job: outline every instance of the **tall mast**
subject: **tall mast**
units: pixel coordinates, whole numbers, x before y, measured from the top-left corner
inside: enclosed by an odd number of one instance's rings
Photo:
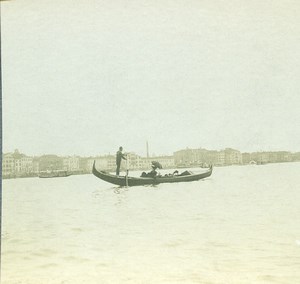
[[[146,144],[147,158],[149,158],[149,147],[148,142],[147,140]]]

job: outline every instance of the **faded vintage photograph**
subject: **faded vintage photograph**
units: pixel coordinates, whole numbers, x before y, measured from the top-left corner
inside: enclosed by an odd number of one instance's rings
[[[25,0],[1,0],[2,144],[1,283],[6,284],[186,284],[300,283],[300,6],[300,2],[293,0],[188,0],[130,0],[126,1],[90,0]]]

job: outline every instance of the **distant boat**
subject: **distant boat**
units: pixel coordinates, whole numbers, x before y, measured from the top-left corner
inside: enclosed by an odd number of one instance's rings
[[[212,174],[212,165],[207,172],[195,174],[187,171],[180,175],[171,175],[151,177],[139,177],[119,176],[113,175],[108,173],[104,171],[98,171],[95,165],[95,161],[94,161],[92,173],[97,177],[105,181],[116,185],[123,186],[134,186],[153,185],[163,183],[170,183],[187,182],[196,181],[208,177]]]
[[[177,168],[208,168],[209,166],[209,164],[205,163],[195,163],[191,164],[179,164],[178,163]]]
[[[53,170],[51,171],[43,171],[39,172],[39,177],[42,178],[49,178],[62,177],[66,177],[71,175],[68,171],[62,170]]]

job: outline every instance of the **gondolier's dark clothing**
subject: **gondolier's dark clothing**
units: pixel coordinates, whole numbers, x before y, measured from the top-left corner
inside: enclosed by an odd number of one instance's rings
[[[117,150],[116,159],[116,163],[117,167],[116,171],[116,175],[119,175],[120,171],[121,161],[122,159],[126,160],[126,158],[124,154],[121,154],[123,153],[119,150],[118,152]]]

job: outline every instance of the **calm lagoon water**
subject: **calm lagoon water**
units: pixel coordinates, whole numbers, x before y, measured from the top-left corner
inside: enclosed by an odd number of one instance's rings
[[[49,283],[53,284],[86,283],[229,283],[300,283],[300,163],[286,163],[257,166],[238,166],[215,168],[212,177],[197,182],[173,184],[164,184],[156,186],[124,188],[115,187],[98,179],[92,175],[74,176],[64,178],[42,179],[36,178],[7,180],[3,181],[2,245],[1,284],[37,284]]]

